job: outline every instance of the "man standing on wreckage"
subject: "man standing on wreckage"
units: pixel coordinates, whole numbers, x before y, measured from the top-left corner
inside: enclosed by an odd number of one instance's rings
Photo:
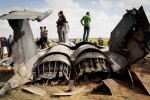
[[[66,41],[66,32],[65,34],[66,28],[66,21],[67,23],[66,18],[63,12],[64,11],[61,11],[58,13],[58,17],[59,17],[57,21],[56,22],[57,26],[57,30],[59,42],[61,42],[65,43]]]
[[[84,27],[83,40],[84,41],[88,41],[88,39],[90,31],[90,24],[91,20],[90,13],[88,12],[86,12],[86,15],[82,17],[81,22],[80,20],[81,23]]]

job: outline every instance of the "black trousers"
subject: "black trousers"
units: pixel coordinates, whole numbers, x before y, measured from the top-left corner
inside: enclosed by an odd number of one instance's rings
[[[83,37],[83,41],[88,41],[89,34],[90,30],[90,26],[84,26],[84,32]]]

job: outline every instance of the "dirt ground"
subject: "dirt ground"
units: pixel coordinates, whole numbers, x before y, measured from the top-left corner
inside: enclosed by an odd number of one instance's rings
[[[67,90],[68,90],[68,86],[54,86],[52,87],[44,85],[36,85],[39,87],[46,90],[46,94],[43,96],[39,96],[35,94],[32,94],[22,90],[22,88],[27,86],[28,85],[24,85],[9,92],[4,96],[1,98],[0,99],[1,100],[150,100],[150,97],[142,87],[138,85],[135,85],[135,86],[133,89],[130,81],[123,80],[125,81],[115,80],[120,83],[120,87],[118,91],[118,92],[112,95],[105,95],[100,92],[94,93],[92,93],[92,89],[99,85],[95,83],[91,84],[93,83],[87,85],[85,90],[79,94],[73,96],[55,97],[51,95],[54,93],[63,92]],[[142,60],[143,61],[140,61],[134,65],[133,64],[133,68],[146,66],[148,72],[149,70],[150,72],[150,58],[147,58],[147,62],[146,63]],[[78,89],[82,86],[79,86],[74,89]]]

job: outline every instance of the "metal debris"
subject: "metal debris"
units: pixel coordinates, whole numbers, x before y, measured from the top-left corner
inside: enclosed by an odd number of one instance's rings
[[[114,80],[112,79],[105,79],[107,80],[102,80],[104,83],[106,87],[107,85],[107,87],[112,95],[113,95],[119,92],[120,88],[119,84]]]
[[[67,90],[72,91],[74,88],[74,80],[70,80],[69,85],[69,89]]]
[[[136,67],[132,69],[132,73],[134,77],[135,80],[141,84],[149,95],[150,95],[150,66],[147,65],[146,67],[140,66],[142,67]]]
[[[55,93],[52,95],[57,96],[67,96],[76,95],[83,91],[86,87],[87,86],[84,86],[76,90],[71,92],[59,93]]]
[[[40,96],[44,96],[46,94],[46,90],[44,90],[38,87],[31,85],[31,86],[23,88],[23,90],[25,90],[29,92],[33,93]]]
[[[123,17],[121,20],[115,28],[111,33],[111,35],[109,43],[110,47],[109,45],[110,56],[109,57],[115,66],[112,66],[114,72],[118,72],[126,67],[129,63],[133,64],[137,62],[137,61],[141,59],[145,56],[146,56],[148,52],[147,51],[147,42],[149,41],[145,41],[145,37],[149,37],[147,36],[147,32],[149,31],[149,25],[150,25],[145,13],[145,12],[142,6],[138,9],[138,10],[134,8],[135,9],[129,10],[128,10],[126,14],[125,13]],[[131,13],[134,12],[134,14]]]

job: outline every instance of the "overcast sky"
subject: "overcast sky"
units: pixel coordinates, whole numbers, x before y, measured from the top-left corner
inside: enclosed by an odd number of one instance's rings
[[[60,10],[64,11],[64,15],[66,16],[67,22],[68,20],[70,26],[70,30],[69,37],[72,38],[81,38],[83,34],[83,27],[80,23],[81,18],[84,16],[87,11],[89,11],[91,15],[91,21],[92,19],[91,25],[90,38],[97,37],[110,37],[110,34],[117,24],[121,19],[124,13],[125,14],[126,13],[126,9],[131,9],[134,7],[138,9],[141,5],[144,7],[147,16],[150,21],[150,0],[0,0],[0,15],[8,13],[9,11],[16,10],[24,10],[24,9],[44,12],[49,9],[53,11],[52,15],[51,15],[41,22],[40,23],[36,21],[30,21],[31,26],[33,34],[35,38],[40,36],[39,34],[40,32],[39,27],[42,26],[47,26],[47,28],[49,32],[49,38],[58,38],[57,33],[56,22],[58,18],[57,14]],[[12,29],[9,26],[7,21],[5,20],[0,20],[0,37],[3,36],[9,37],[8,36],[13,33]]]

